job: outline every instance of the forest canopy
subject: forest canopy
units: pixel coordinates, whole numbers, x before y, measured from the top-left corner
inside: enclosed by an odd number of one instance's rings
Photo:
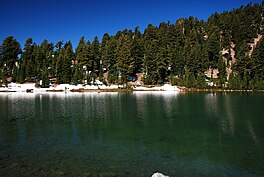
[[[263,31],[264,21],[263,17],[264,7],[264,3],[260,4],[250,4],[246,5],[228,12],[219,13],[215,13],[210,16],[206,22],[194,17],[184,18],[178,19],[175,23],[167,22],[162,22],[157,26],[149,25],[142,33],[137,26],[134,30],[125,29],[111,36],[106,32],[100,42],[97,36],[92,41],[86,40],[83,35],[79,41],[77,48],[73,49],[71,41],[60,41],[53,43],[45,40],[40,44],[36,44],[32,38],[28,38],[22,48],[19,43],[13,36],[9,36],[4,39],[0,47],[0,86],[5,85],[9,82],[17,82],[21,83],[28,82],[42,83],[41,87],[48,87],[52,79],[58,84],[68,83],[69,84],[88,84],[92,81],[98,78],[106,84],[126,84],[137,79],[138,73],[142,73],[144,84],[158,84],[169,83],[189,87],[205,88],[212,84],[211,86],[222,88],[243,89],[264,89],[264,44]]]

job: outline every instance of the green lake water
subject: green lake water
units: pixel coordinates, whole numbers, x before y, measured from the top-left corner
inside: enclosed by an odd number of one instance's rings
[[[133,92],[129,93],[69,93],[34,94],[0,93],[0,176],[69,176],[112,177],[116,176],[141,177],[150,177],[153,173],[158,171],[173,177],[235,176],[239,177],[247,176],[251,177],[264,176],[264,93],[256,93],[225,92],[217,93],[186,93],[164,92]]]

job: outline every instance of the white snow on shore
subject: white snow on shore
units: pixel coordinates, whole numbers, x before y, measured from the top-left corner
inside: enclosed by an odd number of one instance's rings
[[[122,88],[122,86],[118,85],[112,85],[108,86],[104,85],[85,85],[85,86],[80,84],[76,85],[64,84],[60,84],[55,86],[51,86],[48,88],[43,88],[35,87],[35,83],[26,83],[22,84],[14,83],[9,83],[7,87],[0,87],[0,92],[34,92],[38,93],[47,92],[66,92],[82,90],[110,90]],[[172,86],[168,84],[161,86],[150,87],[146,87],[142,86],[133,88],[134,91],[180,91],[180,89],[176,86]]]

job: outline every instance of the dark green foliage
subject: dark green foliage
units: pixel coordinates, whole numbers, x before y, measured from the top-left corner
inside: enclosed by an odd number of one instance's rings
[[[118,43],[116,57],[116,66],[117,70],[119,70],[121,74],[121,79],[120,83],[126,83],[126,80],[129,75],[133,75],[135,68],[135,60],[136,59],[132,58],[130,49],[131,49],[132,42],[128,35],[123,35],[119,38]]]
[[[87,65],[88,61],[88,51],[84,38],[84,36],[82,36],[79,41],[76,51],[76,62],[80,65]]]
[[[72,80],[72,84],[75,85],[80,84],[83,82],[81,81],[82,77],[81,69],[77,64],[74,68],[74,72]]]
[[[8,68],[7,69],[7,75],[13,75],[15,71],[16,64],[18,61],[18,55],[21,54],[21,50],[20,45],[16,39],[13,36],[9,36],[3,40],[3,42],[1,46],[1,68],[4,67]]]
[[[113,68],[109,71],[108,78],[107,79],[109,83],[115,83],[115,85],[118,81],[118,74],[115,68]]]
[[[110,60],[109,62],[110,55],[109,57],[110,49],[110,37],[108,33],[104,34],[102,41],[101,48],[101,58],[103,62],[104,60],[103,67],[107,68],[110,67]]]
[[[252,69],[254,73],[254,77],[256,77],[263,81],[264,79],[264,38],[262,38],[259,42],[255,49],[254,50],[252,54]]]
[[[185,74],[183,78],[185,86],[188,88],[195,87],[196,85],[195,77],[193,73],[192,74],[186,66],[185,70]]]
[[[6,81],[7,78],[6,77],[7,73],[6,68],[1,69],[0,67],[0,87],[3,87],[7,86],[7,79]]]
[[[170,75],[169,79],[171,84],[171,85],[184,86],[184,80],[181,78],[176,76]]]
[[[221,87],[225,87],[226,77],[227,77],[226,74],[226,65],[224,61],[223,60],[222,55],[219,59],[217,67],[219,71],[219,76],[218,74],[219,78],[219,86]]]
[[[213,68],[217,68],[217,64],[220,58],[220,36],[219,31],[214,31],[213,33],[209,35],[207,43],[207,48],[209,63],[209,67]]]
[[[70,41],[66,43],[64,47],[65,51],[65,53],[62,65],[63,70],[62,74],[63,72],[63,83],[70,83],[72,76],[72,71],[71,66],[72,68],[72,63],[74,60],[74,54],[72,44]]]
[[[43,65],[42,72],[42,83],[41,87],[45,88],[49,87],[49,82],[48,71],[46,67],[46,66]]]
[[[33,61],[31,60],[29,60],[26,66],[25,72],[26,76],[26,80],[27,82],[31,82],[31,77],[34,76],[33,70],[34,71]]]
[[[137,27],[135,30],[134,37],[133,35],[133,40],[131,48],[131,56],[134,62],[134,67],[135,65],[133,73],[134,75],[138,70],[142,69],[143,65],[144,51],[144,49],[142,41],[142,36],[140,32]]]
[[[144,83],[149,84],[155,84],[158,82],[159,78],[158,72],[157,59],[159,46],[159,42],[157,32],[157,28],[151,25],[149,25],[144,34],[144,48],[145,54],[143,62],[145,73]]]
[[[33,56],[33,54],[32,56],[34,48],[33,44],[33,40],[32,38],[28,38],[25,43],[22,55],[22,59],[27,60],[25,61],[32,60]]]
[[[230,75],[228,86],[228,88],[233,89],[237,89],[241,90],[242,88],[242,83],[241,79],[239,75],[235,74],[232,72]]]
[[[22,64],[20,66],[18,76],[19,74],[18,78],[18,80],[20,83],[24,83],[26,78],[26,61],[22,61]]]
[[[97,70],[97,72],[102,72],[100,65],[101,56],[100,49],[100,43],[97,36],[96,36],[93,41],[91,45],[91,59],[94,63],[93,68],[95,70]]]
[[[57,57],[56,68],[56,78],[57,78],[56,80],[58,84],[60,84],[64,83],[63,80],[63,73],[64,75],[63,70],[63,64],[65,52],[65,49],[62,49],[59,54],[58,59]]]
[[[20,82],[24,82],[25,81],[30,82],[31,80],[31,76],[34,76],[34,71],[33,62],[34,58],[33,54],[34,50],[33,40],[32,38],[28,38],[25,43],[23,51],[21,58],[21,63],[20,61],[21,66],[20,73]]]
[[[197,79],[197,87],[202,89],[206,88],[206,83],[205,78],[203,73],[199,73]]]
[[[70,41],[66,43],[65,43],[64,47],[58,50],[56,54],[56,58],[57,62],[56,63],[56,69],[57,83],[60,84],[65,83],[69,83],[71,82],[72,72],[72,68],[71,70],[72,63],[74,60],[74,53],[73,51],[71,42]]]

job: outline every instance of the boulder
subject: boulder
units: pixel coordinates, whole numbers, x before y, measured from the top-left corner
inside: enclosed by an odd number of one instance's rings
[[[170,177],[168,176],[167,176],[161,173],[157,172],[155,173],[150,177]]]

